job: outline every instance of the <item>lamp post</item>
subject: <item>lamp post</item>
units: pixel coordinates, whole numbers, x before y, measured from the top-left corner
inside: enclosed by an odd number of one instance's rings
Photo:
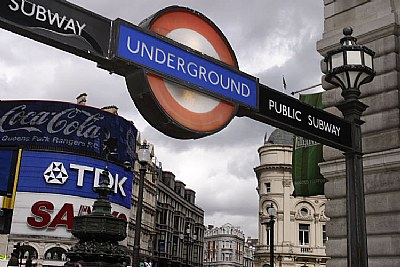
[[[133,254],[132,267],[138,267],[140,258],[140,246],[141,224],[142,214],[143,196],[143,192],[145,176],[147,170],[147,166],[150,161],[150,153],[149,146],[145,140],[139,148],[138,155],[138,159],[140,166],[139,172],[140,176],[138,192],[138,199],[136,213],[135,230],[134,241]]]
[[[189,224],[187,225],[185,236],[186,234],[186,266],[192,266],[193,261],[193,247],[192,247],[195,240],[197,240],[197,235],[195,232],[192,236],[191,232],[191,228]],[[191,247],[192,249],[190,249]],[[190,258],[190,262],[189,260]],[[190,254],[192,255],[189,255]]]
[[[270,220],[268,223],[268,224],[270,228],[270,266],[273,267],[274,267],[274,226],[276,215],[276,210],[273,205],[272,202],[270,206],[271,207],[267,207],[267,212],[269,215]]]
[[[188,225],[185,231],[185,237],[184,241],[186,244],[186,256],[185,261],[186,259],[186,265],[184,266],[188,267],[189,265],[189,238],[190,230],[190,226]]]
[[[340,41],[341,47],[335,50],[328,52],[325,61],[327,64],[327,73],[325,77],[326,81],[335,85],[341,87],[344,102],[337,106],[342,113],[346,121],[350,122],[352,135],[352,150],[345,151],[346,169],[346,199],[347,221],[347,253],[348,257],[347,261],[349,267],[368,267],[368,261],[366,225],[364,190],[362,152],[362,145],[361,126],[364,122],[360,118],[368,106],[359,101],[360,92],[359,86],[372,81],[375,75],[373,67],[373,62],[374,52],[366,47],[357,45],[357,39],[352,36],[352,27],[347,27],[343,29],[344,36]]]

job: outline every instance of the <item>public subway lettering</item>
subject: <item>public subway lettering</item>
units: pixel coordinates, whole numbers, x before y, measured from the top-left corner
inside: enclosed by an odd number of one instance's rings
[[[270,111],[274,111],[275,113],[280,114],[291,119],[301,122],[301,111],[296,110],[281,103],[276,102],[278,101],[269,100],[269,109]]]
[[[24,16],[31,17],[37,20],[37,21],[46,22],[51,26],[59,28],[67,33],[72,33],[81,36],[86,24],[82,23],[77,20],[61,15],[57,12],[53,12],[49,9],[37,4],[24,0],[20,1],[16,0],[10,0],[9,9],[14,12],[21,12]]]
[[[317,129],[324,130],[322,131],[328,132],[337,136],[340,136],[340,132],[341,128],[333,124],[327,122],[321,119],[315,117],[311,115],[308,115],[308,125],[312,126]]]
[[[83,137],[93,139],[98,138],[101,133],[101,127],[95,123],[105,118],[100,113],[92,114],[86,111],[75,108],[66,109],[59,112],[53,112],[41,111],[39,112],[26,110],[26,105],[21,105],[15,107],[10,110],[5,112],[0,118],[0,132],[3,133],[24,130],[30,132],[39,132],[41,133],[46,132],[51,134],[58,133],[62,133],[66,136],[75,135],[78,137]]]
[[[268,103],[268,110],[274,113],[288,118],[294,121],[303,122],[302,117],[303,119],[302,111],[278,102],[270,99]],[[334,124],[328,122],[313,115],[307,115],[307,126],[332,134],[336,136],[340,136],[341,127]]]

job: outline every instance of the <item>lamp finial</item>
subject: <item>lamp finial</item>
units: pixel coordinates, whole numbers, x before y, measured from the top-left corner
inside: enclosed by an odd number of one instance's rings
[[[348,26],[348,27],[343,28],[343,34],[346,36],[351,36],[353,32],[353,31],[352,27]]]

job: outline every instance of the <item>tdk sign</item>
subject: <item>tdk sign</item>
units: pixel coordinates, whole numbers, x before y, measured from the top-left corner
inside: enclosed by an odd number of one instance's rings
[[[30,151],[28,152],[23,152],[19,179],[17,191],[22,192],[29,192],[48,193],[70,195],[91,198],[96,198],[97,194],[93,190],[94,187],[98,187],[102,180],[102,175],[106,162],[101,160],[75,155],[57,153],[37,152]],[[133,173],[117,165],[109,163],[109,177],[110,183],[109,187],[113,189],[114,194],[110,195],[110,201],[130,209],[133,175]]]

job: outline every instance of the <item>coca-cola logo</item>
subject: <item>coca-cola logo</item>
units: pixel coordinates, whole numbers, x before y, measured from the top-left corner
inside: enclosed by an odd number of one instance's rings
[[[68,108],[57,112],[39,111],[28,111],[26,105],[19,105],[5,112],[0,119],[0,132],[4,133],[24,130],[28,132],[38,132],[43,133],[44,131],[50,134],[58,134],[62,133],[66,136],[73,136],[94,139],[99,137],[101,133],[101,127],[95,124],[97,122],[104,119],[104,116],[98,113],[94,114],[78,108]]]

